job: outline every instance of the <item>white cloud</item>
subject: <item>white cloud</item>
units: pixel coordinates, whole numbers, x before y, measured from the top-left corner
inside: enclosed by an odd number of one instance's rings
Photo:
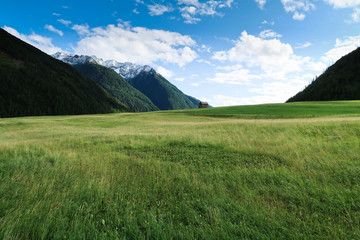
[[[301,21],[305,19],[306,17],[306,15],[302,13],[295,12],[293,16],[293,19],[296,20]]]
[[[213,54],[212,58],[221,61],[225,66],[219,67],[213,77],[206,78],[207,81],[216,82],[222,84],[243,85],[242,89],[247,89],[249,95],[257,94],[257,96],[246,98],[236,98],[219,95],[213,98],[211,102],[214,106],[244,104],[252,104],[278,102],[284,102],[303,88],[311,80],[325,69],[326,65],[319,61],[315,61],[308,57],[299,56],[295,54],[291,45],[280,41],[279,39],[265,39],[248,34],[245,30],[238,40],[234,41],[234,46],[230,49],[226,51],[220,51]]]
[[[353,51],[359,47],[360,45],[360,36],[350,36],[352,37],[348,37],[344,40],[336,39],[336,42],[334,48],[325,53],[325,54],[322,58],[322,60],[325,64],[330,65],[334,63],[338,60],[343,56]]]
[[[134,8],[133,13],[137,14],[141,13],[136,9],[135,10]]]
[[[277,103],[284,102],[301,90],[313,77],[313,75],[306,75],[299,79],[290,79],[287,81],[281,81],[263,82],[258,86],[260,87],[252,88],[248,91],[254,96],[248,97],[237,97],[220,95],[216,95],[207,101],[213,106],[220,106],[243,105],[248,105],[270,103]]]
[[[251,81],[261,79],[261,77],[257,75],[252,75],[248,69],[238,68],[240,69],[235,69],[229,72],[221,72],[215,73],[215,76],[206,80],[213,82],[229,84],[236,85],[248,85]]]
[[[172,12],[173,10],[172,8],[164,5],[159,4],[155,4],[153,5],[149,5],[147,6],[150,12],[148,13],[152,16],[157,16],[162,15],[166,12]]]
[[[44,37],[33,33],[31,35],[27,35],[21,34],[16,30],[15,29],[10,27],[5,26],[2,28],[14,36],[26,42],[43,51],[48,54],[53,54],[57,52],[62,51],[62,49],[54,46],[52,42],[51,38]]]
[[[260,32],[260,35],[259,33],[260,38],[264,39],[269,38],[281,38],[282,36],[282,35],[277,33],[272,30],[262,30],[264,31]]]
[[[53,16],[61,16],[61,14],[56,13],[52,13]]]
[[[310,42],[305,42],[307,43],[299,44],[299,45],[294,48],[296,49],[301,49],[306,48],[311,46],[313,44]]]
[[[151,64],[158,61],[177,64],[181,67],[195,60],[199,55],[191,48],[196,46],[196,42],[190,37],[186,35],[181,35],[180,33],[161,30],[154,30],[141,27],[126,27],[120,23],[117,25],[109,25],[106,27],[100,27],[89,29],[86,35],[79,33],[82,38],[78,43],[75,52],[79,54],[95,55],[104,59],[113,59],[122,62],[128,61],[140,64]]]
[[[200,18],[196,18],[192,16],[192,15],[187,12],[183,12],[181,15],[184,19],[184,23],[191,24],[195,24],[200,21],[202,20]]]
[[[355,7],[360,5],[360,0],[323,0],[326,2],[331,5],[333,5],[334,8],[350,8]]]
[[[304,13],[309,11],[315,9],[315,5],[309,0],[281,0],[282,3],[286,12],[290,12],[294,14],[293,17],[294,20],[304,20],[306,16]]]
[[[262,8],[263,10],[265,3],[266,5],[267,0],[255,0],[256,4],[257,2],[261,10]]]
[[[174,80],[177,81],[182,82],[186,79],[184,78],[175,78]]]
[[[310,81],[313,77],[313,75],[309,75],[300,76],[302,77],[299,79],[290,79],[287,81],[281,81],[265,82],[259,87],[250,89],[249,92],[251,92],[261,94],[270,97],[276,102],[284,102],[290,97],[294,95]]]
[[[60,19],[58,19],[58,23],[59,22],[67,26],[69,26],[72,22],[68,20]]]
[[[80,25],[75,24],[71,29],[75,30],[80,36],[85,36],[90,34],[89,26],[88,24]]]
[[[52,32],[56,33],[61,36],[63,36],[63,32],[62,31],[55,28],[54,26],[50,25],[45,25],[44,28]]]
[[[160,66],[155,70],[159,73],[164,77],[167,79],[171,78],[174,75],[173,72],[161,66]]]
[[[250,105],[268,103],[275,103],[280,102],[276,96],[267,96],[263,95],[250,97],[237,97],[221,95],[216,95],[207,100],[207,102],[211,105],[215,107],[225,106],[246,105]]]
[[[269,22],[266,20],[265,20],[260,24],[266,25],[267,25],[267,24],[272,26],[276,24],[275,23],[274,21]]]
[[[197,0],[178,0],[179,9],[182,17],[184,18],[184,22],[188,24],[194,24],[202,20],[197,16],[223,16],[223,14],[218,12],[218,9],[221,9],[226,7],[230,8],[232,5],[234,1],[232,0],[211,0],[204,2],[200,2]]]
[[[213,54],[212,58],[217,60],[234,62],[246,64],[249,67],[259,67],[267,74],[285,75],[287,73],[292,72],[301,71],[305,63],[309,62],[309,59],[303,58],[295,55],[290,44],[283,43],[277,39],[266,40],[250,35],[245,31],[243,31],[239,40],[236,41],[234,47],[227,51],[220,51]]]
[[[360,22],[360,8],[355,8],[353,14],[350,16],[352,16],[352,20],[357,23]]]

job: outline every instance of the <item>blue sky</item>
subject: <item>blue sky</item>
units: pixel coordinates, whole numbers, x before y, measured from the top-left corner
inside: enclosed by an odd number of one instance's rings
[[[95,55],[106,60],[128,61],[152,66],[185,93],[207,101],[214,106],[283,102],[305,87],[314,78],[341,57],[360,46],[360,0],[174,0],[170,1],[158,0],[80,0],[72,1],[64,0],[42,1],[11,0],[3,2],[0,11],[0,26],[12,34],[50,54],[61,51],[87,55]]]

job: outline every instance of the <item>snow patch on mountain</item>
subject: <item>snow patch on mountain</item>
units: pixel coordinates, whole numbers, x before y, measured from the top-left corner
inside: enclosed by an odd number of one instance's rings
[[[70,53],[59,52],[52,55],[55,58],[71,65],[81,64],[88,63],[93,63],[101,65],[112,69],[126,79],[130,79],[135,77],[142,72],[147,72],[156,71],[148,65],[139,65],[129,62],[121,63],[114,60],[108,60],[104,61],[104,60],[95,56],[78,55]]]

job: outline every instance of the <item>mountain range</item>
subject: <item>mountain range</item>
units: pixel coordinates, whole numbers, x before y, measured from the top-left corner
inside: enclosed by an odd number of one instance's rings
[[[50,115],[94,114],[99,113],[126,112],[133,111],[138,112],[164,110],[192,108],[196,108],[199,101],[195,98],[186,95],[149,66],[143,66],[127,62],[121,63],[112,60],[104,61],[94,56],[79,56],[74,54],[60,53],[55,54],[51,57],[38,49],[13,36],[1,28],[0,30],[0,117],[8,117]]]
[[[122,63],[112,60],[104,60],[95,56],[78,55],[67,53],[60,53],[60,52],[53,55],[52,56],[73,66],[102,86],[112,94],[116,98],[126,103],[123,98],[119,97],[108,90],[108,87],[103,85],[102,81],[99,81],[99,74],[93,74],[85,70],[90,68],[83,65],[90,65],[88,64],[98,65],[97,69],[102,69],[101,66],[112,70],[126,80],[126,82],[146,96],[158,109],[163,110],[185,109],[190,108],[197,108],[200,101],[195,98],[186,95],[175,86],[172,84],[154,69],[147,65],[139,65],[128,62]],[[116,82],[122,82],[119,78]],[[120,84],[124,85],[126,84],[122,83]]]

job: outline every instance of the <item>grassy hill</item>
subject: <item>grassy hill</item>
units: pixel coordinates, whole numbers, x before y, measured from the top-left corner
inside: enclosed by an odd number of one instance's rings
[[[198,115],[218,117],[244,118],[247,119],[263,119],[294,118],[309,118],[329,116],[347,115],[360,114],[360,101],[326,101],[322,102],[301,102],[281,104],[268,104],[250,105],[226,107],[209,108],[205,109],[183,110],[175,111],[181,113],[185,113],[191,115]]]
[[[151,101],[151,100],[124,80],[123,78],[112,69],[95,64],[91,63],[84,64],[78,64],[73,66],[85,75],[92,79],[107,91],[114,97],[134,111],[137,112],[141,112],[154,111],[159,110]]]
[[[302,91],[290,98],[287,102],[308,101],[324,101],[347,100],[360,100],[360,47],[354,51],[343,57],[330,67],[321,75]]]
[[[107,113],[128,111],[127,107],[115,99],[103,89],[90,79],[86,77],[70,66],[51,57],[30,45],[16,38],[2,29],[0,30],[0,117],[28,116],[33,115],[58,115],[100,113]]]
[[[304,103],[276,105],[281,117],[277,118],[272,114],[273,109],[262,106],[252,106],[202,110],[70,116],[35,117],[0,119],[0,239],[223,239],[360,239],[360,157],[359,149],[360,127],[360,102],[339,102],[342,107],[334,111],[332,102],[327,106],[322,103]],[[228,117],[239,113],[243,107],[249,113],[262,119]],[[322,109],[322,113],[314,116],[312,108]],[[291,112],[291,119],[279,112]],[[197,114],[212,110],[212,115]],[[213,113],[218,111],[222,114],[214,117]]]
[[[130,84],[144,94],[161,110],[187,109],[192,108],[197,108],[198,106],[194,101],[194,99],[190,98],[182,92],[175,86],[168,81],[159,74],[154,71],[148,72],[143,72],[133,78],[128,80]]]

